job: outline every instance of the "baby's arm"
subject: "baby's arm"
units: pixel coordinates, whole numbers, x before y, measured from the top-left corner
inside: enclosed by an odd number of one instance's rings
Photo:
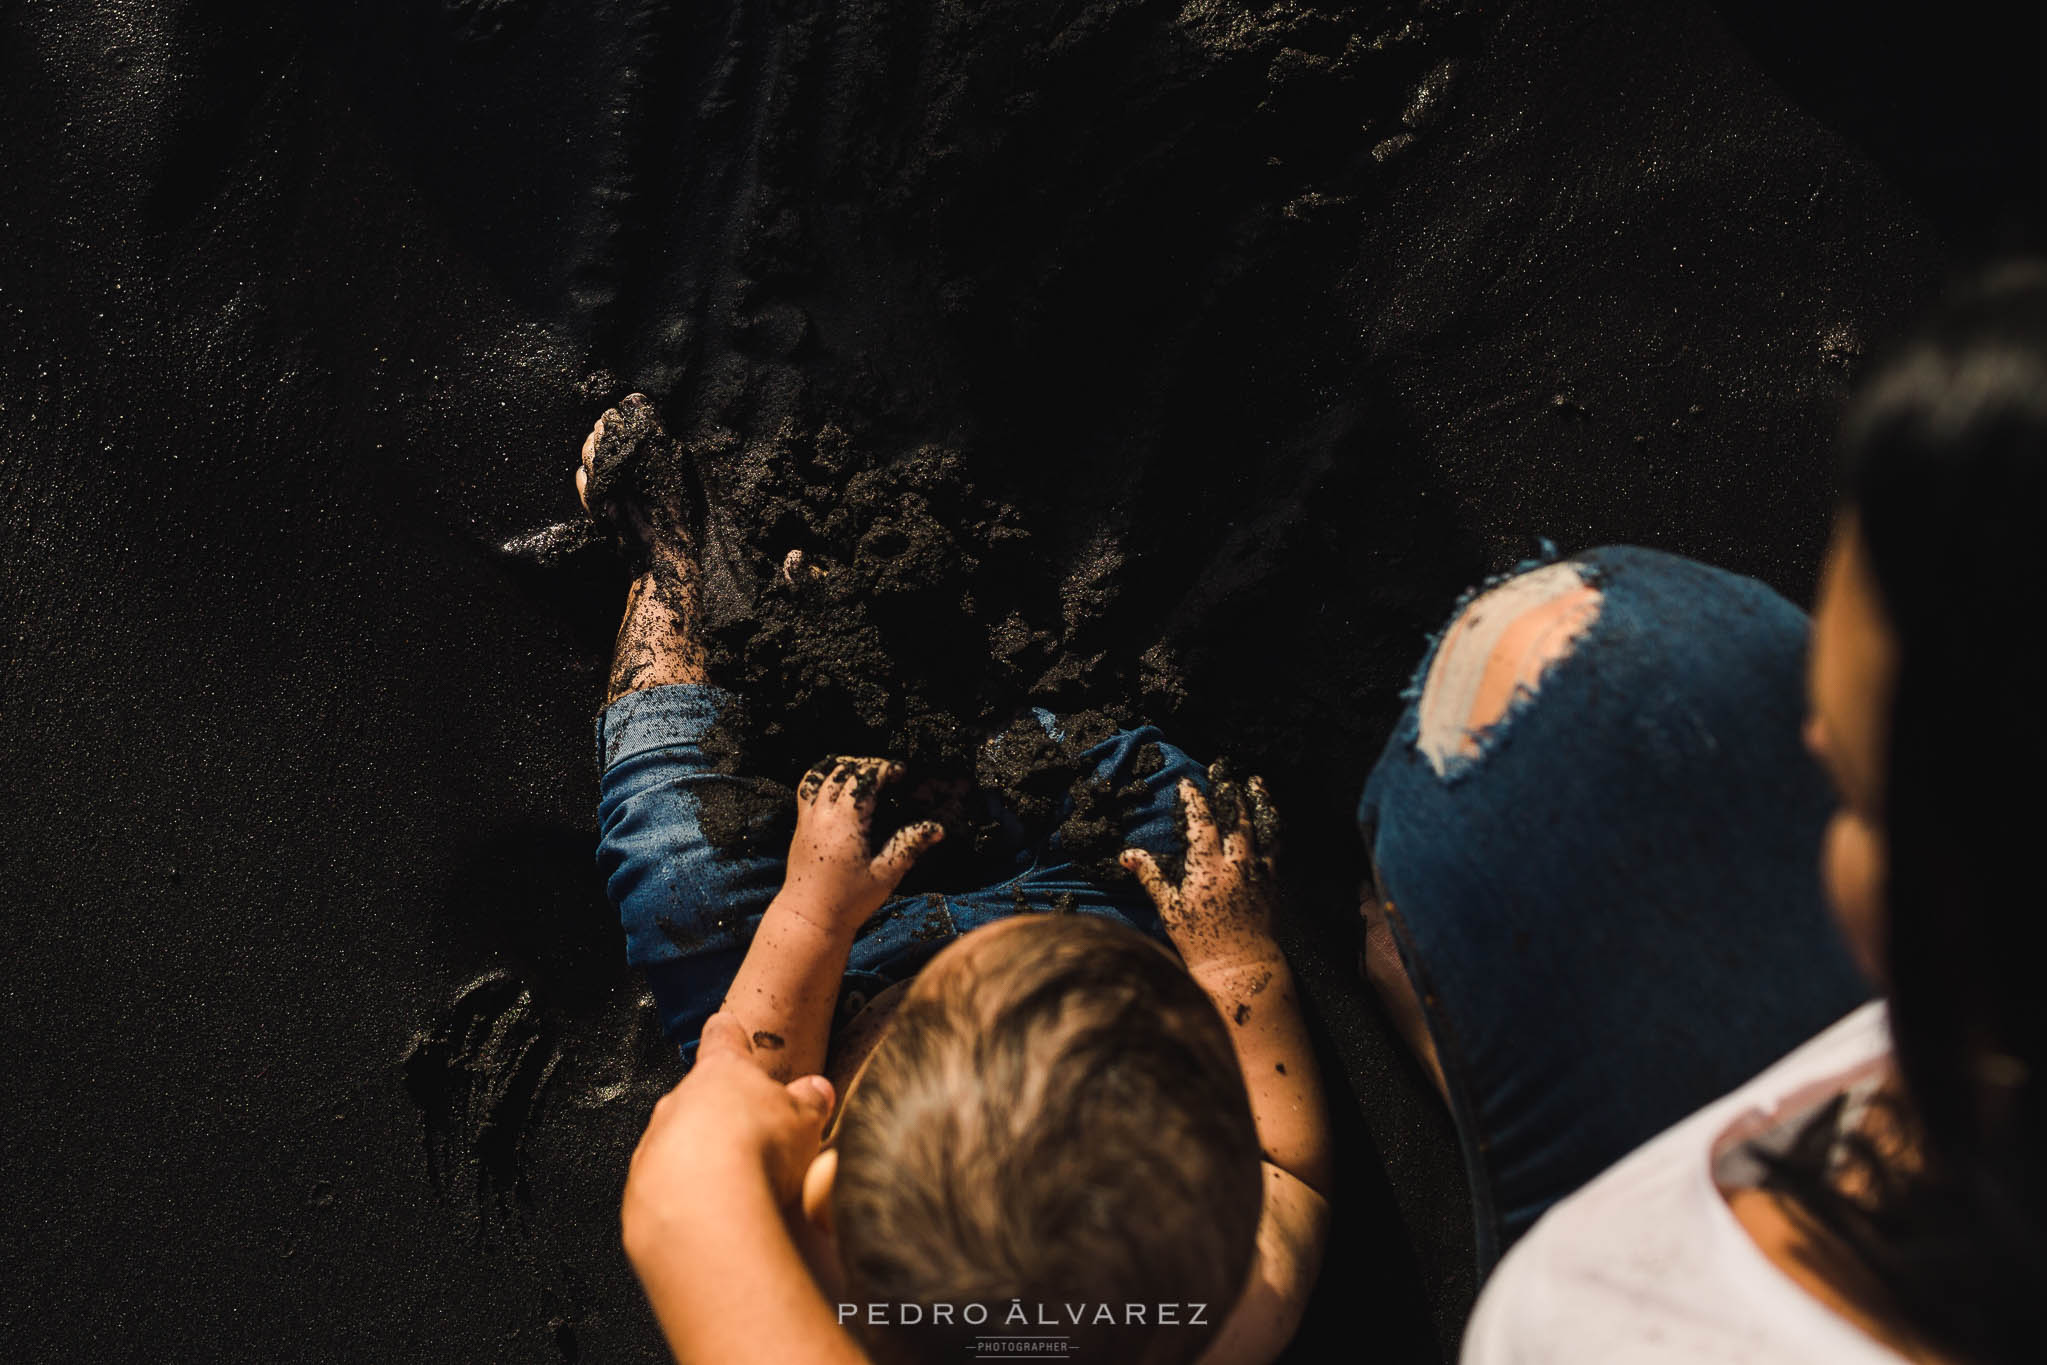
[[[1185,871],[1178,885],[1168,882],[1144,849],[1126,849],[1122,859],[1146,887],[1190,973],[1221,1011],[1235,1044],[1265,1161],[1266,1192],[1251,1280],[1202,1365],[1270,1361],[1294,1335],[1317,1274],[1329,1219],[1328,1196],[1332,1172],[1331,1143],[1319,1073],[1302,1017],[1292,973],[1271,932],[1276,886],[1270,844],[1275,819],[1261,779],[1242,785],[1215,783],[1215,805],[1234,814],[1232,829],[1220,831],[1209,804],[1192,782],[1181,783],[1188,842]]]
[[[869,837],[879,789],[901,775],[901,766],[884,760],[840,758],[826,760],[809,771],[798,787],[798,818],[782,889],[768,907],[722,1007],[737,1018],[751,1038],[754,1058],[769,1075],[784,1081],[823,1070],[832,1014],[857,928],[884,903],[921,852],[943,836],[937,823],[925,822],[900,829],[878,856],[869,853]]]

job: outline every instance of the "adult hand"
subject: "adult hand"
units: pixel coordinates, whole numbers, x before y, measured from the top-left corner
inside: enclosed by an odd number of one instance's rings
[[[932,820],[909,825],[896,832],[879,854],[870,853],[870,838],[879,791],[904,775],[903,765],[880,758],[833,757],[822,761],[806,773],[797,790],[798,814],[782,895],[815,922],[851,931],[881,907],[923,851],[943,838],[942,826]]]
[[[1171,938],[1191,972],[1276,957],[1277,951],[1271,932],[1277,885],[1274,862],[1279,822],[1263,780],[1257,776],[1242,784],[1222,779],[1217,768],[1210,768],[1212,795],[1206,798],[1192,781],[1183,779],[1179,789],[1185,820],[1187,849],[1181,880],[1170,882],[1147,850],[1127,847],[1119,857],[1123,866],[1134,873],[1154,902]]]
[[[865,1355],[838,1324],[789,1232],[804,1173],[818,1150],[833,1092],[823,1077],[808,1075],[784,1084],[769,1077],[753,1057],[750,1038],[734,1016],[720,1012],[706,1022],[693,1072],[660,1101],[633,1157],[622,1212],[625,1249],[676,1359],[707,1365],[790,1360],[816,1365],[864,1365]]]
[[[622,1223],[625,1248],[644,1280],[664,1256],[688,1255],[700,1232],[715,1237],[730,1230],[698,1226],[719,1220],[729,1205],[716,1196],[747,1185],[764,1189],[776,1208],[791,1209],[798,1199],[805,1171],[818,1150],[833,1103],[833,1087],[820,1075],[803,1076],[784,1084],[769,1077],[753,1057],[753,1043],[735,1017],[722,1011],[706,1021],[693,1071],[658,1102],[632,1158],[623,1200]]]

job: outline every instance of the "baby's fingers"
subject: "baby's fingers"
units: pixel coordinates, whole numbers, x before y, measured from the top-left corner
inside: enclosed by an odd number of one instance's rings
[[[1184,778],[1179,783],[1179,794],[1184,815],[1186,842],[1190,859],[1220,852],[1220,838],[1208,800],[1192,780]]]
[[[837,778],[847,761],[841,756],[829,755],[815,762],[799,782],[796,795],[800,804],[812,804],[824,789],[827,782]]]
[[[862,828],[866,828],[876,809],[881,788],[899,778],[905,770],[902,764],[880,757],[853,757],[843,760],[844,766],[833,778],[827,798],[835,800],[850,796]]]
[[[1262,777],[1254,776],[1248,781],[1246,798],[1247,816],[1252,827],[1255,852],[1270,868],[1280,852],[1282,827],[1279,814]]]
[[[905,876],[921,854],[943,838],[943,827],[935,821],[925,821],[899,829],[872,863],[874,872],[893,886]]]
[[[1177,889],[1162,873],[1148,851],[1136,846],[1124,849],[1119,856],[1120,865],[1135,875],[1140,884],[1162,913],[1170,909],[1177,895]]]

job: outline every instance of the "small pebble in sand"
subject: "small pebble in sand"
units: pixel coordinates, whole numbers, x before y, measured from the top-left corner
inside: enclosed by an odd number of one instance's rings
[[[781,568],[781,575],[784,581],[792,586],[825,577],[825,572],[822,568],[807,563],[805,552],[799,548],[793,548],[785,555]]]

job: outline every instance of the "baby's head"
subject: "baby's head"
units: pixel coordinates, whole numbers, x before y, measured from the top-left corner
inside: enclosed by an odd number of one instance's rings
[[[849,1088],[836,1136],[837,1168],[829,1204],[847,1303],[858,1306],[865,1343],[882,1361],[956,1360],[976,1335],[1061,1335],[1080,1356],[1141,1363],[1192,1361],[1237,1300],[1249,1273],[1263,1197],[1260,1150],[1245,1087],[1226,1028],[1211,1002],[1171,955],[1127,926],[1089,915],[1026,915],[975,930],[939,953],[906,992],[888,1029]],[[953,1323],[936,1323],[937,1305],[953,1306]],[[982,1323],[965,1321],[970,1304],[983,1305]],[[1018,1327],[1013,1301],[1032,1326]]]

